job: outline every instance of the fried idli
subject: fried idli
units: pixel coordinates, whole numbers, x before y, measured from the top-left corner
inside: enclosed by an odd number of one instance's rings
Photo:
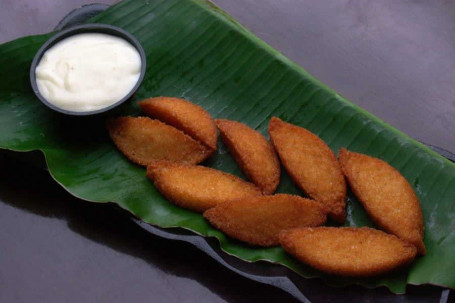
[[[297,227],[316,226],[322,225],[326,220],[326,212],[324,207],[318,202],[293,195],[285,194],[277,194],[272,196],[261,196],[248,198],[220,204],[204,212],[204,216],[213,226],[222,231],[231,237],[248,243],[253,245],[264,246],[274,246],[279,245],[279,233],[283,230]]]
[[[425,246],[423,241],[424,229],[422,212],[419,201],[414,191],[408,181],[394,168],[386,162],[376,158],[362,154],[349,151],[343,148],[339,151],[339,160],[343,171],[353,192],[357,196],[369,215],[378,226],[386,231],[395,235],[404,240],[408,241],[417,247],[419,254],[425,254]]]
[[[247,182],[236,176],[221,171],[206,167],[171,163],[167,162],[157,162],[147,166],[147,177],[154,182],[155,187],[169,200],[178,206],[198,212],[202,212],[220,203],[262,195],[261,191],[254,184]]]
[[[149,98],[138,102],[139,105],[144,112],[149,116],[160,120],[184,132],[193,138],[201,142],[214,152],[216,151],[217,135],[216,127],[214,121],[208,112],[201,107],[189,101],[183,99],[170,97],[157,97],[153,98]]]
[[[388,272],[411,263],[416,256],[417,250],[413,245],[394,236],[375,229],[365,227],[361,228],[354,228],[346,227],[342,228],[328,227],[319,227],[315,228],[301,228],[284,231],[280,234],[280,241],[283,248],[289,253],[302,262],[307,264],[319,270],[332,274],[344,276],[373,276]]]
[[[339,223],[343,223],[345,219],[345,212],[346,184],[338,162],[334,154],[324,141],[314,134],[303,128],[283,121],[276,117],[272,117],[269,124],[269,132],[271,141],[279,156],[283,165],[296,185],[312,198],[326,205],[329,210],[329,217]]]
[[[264,194],[271,194],[275,192],[280,180],[280,164],[278,158],[272,145],[262,134],[242,123],[218,118],[215,122],[220,132],[221,137],[234,159],[248,179],[259,187]]]
[[[210,156],[211,152],[208,148],[176,128],[165,124],[157,120],[153,120],[147,117],[120,117],[109,119],[106,124],[109,134],[114,143],[117,147],[129,160],[140,165],[146,166],[155,161],[160,160],[165,160],[190,164],[197,164],[203,161]]]

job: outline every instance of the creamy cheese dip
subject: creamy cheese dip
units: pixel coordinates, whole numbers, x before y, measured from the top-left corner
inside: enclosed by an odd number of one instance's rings
[[[141,60],[139,52],[130,43],[123,39],[115,36],[99,33],[84,33],[69,37],[57,43],[45,52],[35,71],[37,85],[40,93],[48,102],[62,109],[79,112],[93,111],[112,105],[127,95],[133,88],[139,79],[141,70]]]

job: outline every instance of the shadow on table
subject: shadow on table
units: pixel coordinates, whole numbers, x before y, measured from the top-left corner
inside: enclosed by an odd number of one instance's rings
[[[170,241],[153,235],[141,228],[127,216],[113,207],[83,201],[73,197],[54,182],[47,172],[22,163],[0,153],[0,200],[14,207],[40,216],[64,219],[73,231],[91,240],[102,244],[122,253],[127,254],[146,261],[150,265],[172,275],[188,278],[199,282],[228,302],[253,302],[265,297],[269,302],[297,302],[292,296],[279,289],[252,281],[238,275],[225,268],[190,244],[178,241]]]

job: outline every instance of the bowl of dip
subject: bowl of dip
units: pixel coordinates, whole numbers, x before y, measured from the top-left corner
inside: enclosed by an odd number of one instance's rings
[[[34,58],[30,70],[30,79],[32,88],[35,94],[44,105],[58,112],[69,115],[84,116],[98,114],[108,111],[130,99],[138,89],[145,75],[146,57],[143,48],[136,38],[126,31],[114,26],[103,24],[84,24],[60,32],[53,36],[39,49]]]

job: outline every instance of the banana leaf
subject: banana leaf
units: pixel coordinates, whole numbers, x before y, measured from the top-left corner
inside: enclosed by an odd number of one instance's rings
[[[425,222],[425,242],[428,254],[417,259],[410,267],[378,277],[363,279],[333,277],[314,270],[296,261],[279,248],[255,248],[231,239],[210,226],[201,215],[175,206],[164,199],[145,176],[145,169],[131,163],[119,153],[110,140],[104,127],[104,117],[69,117],[54,112],[42,105],[33,94],[29,82],[29,68],[35,52],[52,34],[26,37],[0,45],[0,148],[22,152],[38,150],[44,154],[49,171],[53,178],[70,193],[84,200],[101,203],[114,202],[147,223],[162,227],[182,227],[204,236],[216,237],[224,251],[246,261],[266,260],[286,266],[305,278],[319,277],[331,285],[359,284],[371,288],[383,285],[396,293],[404,293],[407,284],[433,284],[454,288],[455,282],[455,165],[424,146],[353,104],[317,80],[301,68],[259,39],[214,5],[202,0],[156,0],[148,1],[128,0],[119,3],[89,21],[116,25],[134,34],[142,44],[147,55],[147,74],[134,100],[117,109],[112,115],[141,115],[136,101],[147,97],[163,95],[185,98],[207,109],[213,117],[238,120],[266,134],[269,117],[274,116],[309,129],[321,137],[336,152],[342,147],[382,158],[399,170],[409,181],[420,198]],[[374,226],[354,196],[350,192],[347,203],[347,226]],[[217,154],[204,164],[242,177],[241,172],[221,142]],[[301,194],[284,172],[278,192]]]

